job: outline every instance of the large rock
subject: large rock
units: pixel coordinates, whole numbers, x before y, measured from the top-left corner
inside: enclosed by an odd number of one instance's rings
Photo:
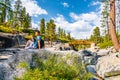
[[[6,33],[4,33],[0,32],[1,36],[0,34],[0,49],[5,48],[15,47],[19,47],[21,45],[25,45],[26,41],[26,40],[22,35],[12,34],[8,33],[10,34]]]
[[[12,53],[11,51],[5,53],[7,53],[9,54],[7,55],[7,54],[4,54],[4,52],[2,52],[1,51],[0,56],[2,56],[2,59],[0,59],[0,80],[14,80],[14,77],[17,76],[22,76],[22,75],[26,70],[22,68],[19,68],[18,66],[20,62],[25,62],[29,64],[31,63],[32,57],[32,53],[29,53],[29,51],[17,51],[16,53]],[[10,54],[12,55],[8,57],[8,56]],[[3,59],[4,58],[6,59]]]
[[[0,50],[0,58],[1,56],[0,63],[0,80],[14,80],[14,78],[15,76],[20,77],[26,72],[26,69],[24,68],[20,68],[19,65],[21,62],[24,62],[28,64],[30,68],[31,67],[35,66],[35,64],[33,60],[33,57],[36,56],[37,56],[42,60],[48,59],[51,55],[56,56],[60,56],[58,57],[60,61],[61,59],[65,60],[67,64],[71,64],[70,65],[74,63],[73,59],[74,60],[77,60],[79,62],[82,60],[81,55],[80,53],[73,51],[52,51],[43,49],[41,50],[34,49],[24,50],[14,49],[14,48],[12,49],[6,49]]]
[[[108,73],[113,72],[120,71],[120,58],[118,57],[119,53],[116,53],[112,54],[105,56],[99,58],[96,65],[96,70],[97,74],[103,78],[105,78],[105,75]],[[114,76],[114,74],[110,75],[113,76]],[[109,77],[110,77],[110,76],[109,75]]]

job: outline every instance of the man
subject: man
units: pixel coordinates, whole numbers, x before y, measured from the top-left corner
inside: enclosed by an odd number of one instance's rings
[[[39,31],[35,31],[35,37],[36,37],[35,41],[29,40],[28,40],[26,44],[25,49],[38,49],[36,48],[41,49],[41,42],[40,44],[41,39],[40,32]]]

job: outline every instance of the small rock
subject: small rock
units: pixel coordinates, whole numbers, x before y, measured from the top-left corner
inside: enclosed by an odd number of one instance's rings
[[[88,50],[83,50],[82,52],[83,56],[94,56],[91,54],[92,52]]]
[[[105,49],[101,49],[103,50],[99,50],[97,53],[97,55],[101,56],[105,56],[109,54],[110,51]]]
[[[87,68],[88,71],[93,74],[96,74],[95,65],[88,65]]]

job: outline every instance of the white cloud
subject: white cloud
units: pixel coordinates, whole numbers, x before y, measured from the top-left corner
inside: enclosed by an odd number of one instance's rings
[[[102,3],[99,1],[94,1],[89,5],[87,6],[93,6],[100,5]]]
[[[61,4],[65,7],[69,7],[69,4],[65,2],[64,2]]]
[[[35,0],[21,0],[22,4],[22,5],[26,7],[26,11],[32,16],[37,16],[43,14],[47,15],[48,14],[46,10],[41,8],[37,3],[37,1]]]
[[[32,28],[36,28],[39,29],[39,25],[36,23],[32,22]]]
[[[59,26],[64,29],[68,32],[71,32],[71,34],[74,38],[79,39],[84,39],[89,38],[89,37],[92,33],[94,27],[99,26],[100,26],[100,22],[99,24],[100,18],[100,14],[96,12],[85,13],[81,14],[78,15],[72,12],[70,14],[71,18],[75,21],[71,22],[69,22],[65,19],[63,15],[58,14],[56,18],[54,18],[55,22],[56,25]]]

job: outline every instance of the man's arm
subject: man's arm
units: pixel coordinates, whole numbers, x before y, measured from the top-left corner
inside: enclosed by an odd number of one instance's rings
[[[40,43],[40,39],[38,42],[38,49],[40,49],[41,48]]]

